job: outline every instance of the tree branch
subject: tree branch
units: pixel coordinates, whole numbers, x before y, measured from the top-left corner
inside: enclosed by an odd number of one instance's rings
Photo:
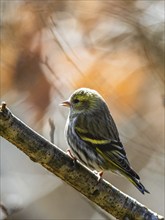
[[[153,212],[132,198],[117,189],[105,180],[97,181],[97,177],[94,173],[84,166],[77,162],[75,167],[71,158],[59,148],[48,141],[31,129],[15,116],[11,112],[7,107],[5,103],[2,103],[2,106],[0,106],[0,135],[13,144],[27,155],[34,161],[41,164],[41,165],[77,190],[85,196],[90,200],[112,215],[118,219],[134,219],[139,220],[146,219],[159,220],[164,218]]]

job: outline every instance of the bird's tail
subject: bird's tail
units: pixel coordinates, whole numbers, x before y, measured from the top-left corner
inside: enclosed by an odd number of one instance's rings
[[[134,183],[134,185],[142,194],[149,193],[150,193],[144,186],[140,181],[141,180],[134,178],[136,177],[128,176],[128,178],[133,185]]]

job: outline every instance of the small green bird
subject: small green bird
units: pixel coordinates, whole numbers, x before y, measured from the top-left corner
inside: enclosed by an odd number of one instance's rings
[[[120,174],[126,177],[130,182],[134,184],[141,193],[150,193],[143,185],[140,181],[140,177],[138,175],[131,167],[126,155],[123,145],[120,140],[118,131],[115,123],[111,115],[106,103],[99,93],[93,90],[86,88],[80,88],[73,93],[68,100],[63,102],[62,105],[70,108],[70,112],[67,120],[65,133],[67,138],[67,141],[72,151],[76,158],[89,167],[98,171],[101,171],[99,175],[102,175],[102,171],[107,170],[111,170],[112,172]]]

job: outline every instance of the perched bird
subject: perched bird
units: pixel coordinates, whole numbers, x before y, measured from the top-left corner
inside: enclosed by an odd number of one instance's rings
[[[66,125],[65,133],[66,135],[67,141],[75,157],[90,168],[99,171],[101,176],[103,170],[111,170],[112,172],[120,174],[126,177],[130,182],[134,184],[141,193],[150,193],[142,184],[138,175],[131,167],[126,155],[123,145],[120,140],[118,131],[115,123],[111,115],[107,105],[105,101],[97,91],[86,88],[80,88],[73,93],[68,100],[63,102],[61,105],[69,107],[70,111]]]

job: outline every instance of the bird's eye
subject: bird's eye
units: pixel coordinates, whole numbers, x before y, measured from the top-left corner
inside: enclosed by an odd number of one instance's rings
[[[79,103],[79,99],[74,99],[73,102],[75,104]]]

